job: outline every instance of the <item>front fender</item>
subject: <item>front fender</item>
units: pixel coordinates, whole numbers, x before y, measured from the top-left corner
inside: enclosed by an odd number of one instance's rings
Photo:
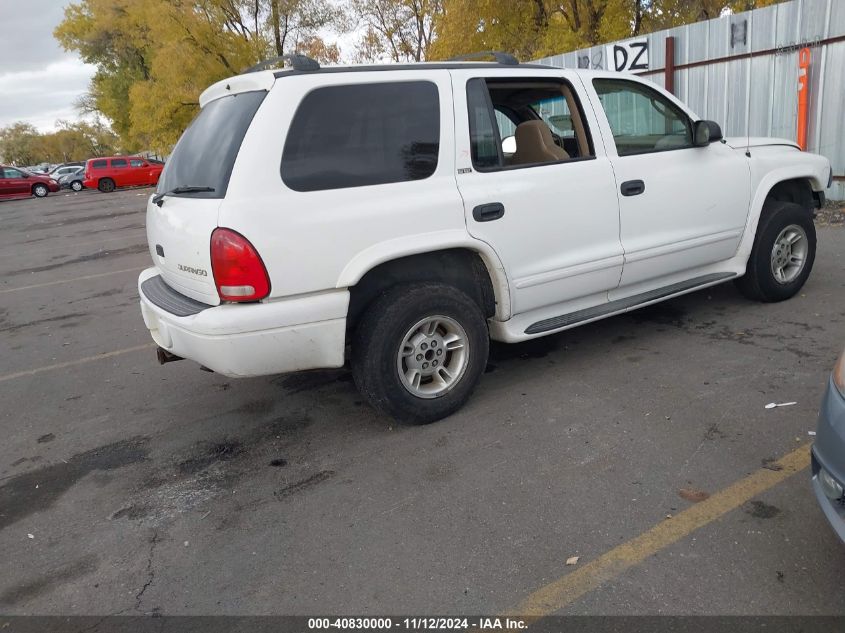
[[[358,253],[343,269],[336,283],[336,288],[345,288],[353,286],[369,271],[380,264],[407,256],[455,248],[464,248],[477,253],[481,258],[490,276],[496,302],[495,320],[508,320],[511,315],[511,305],[508,281],[502,262],[491,246],[485,242],[472,238],[467,232],[459,230],[443,230],[382,241]]]
[[[827,158],[814,154],[780,148],[752,148],[751,172],[756,184],[749,210],[747,223],[737,256],[746,261],[750,255],[765,200],[774,186],[781,182],[799,179],[808,179],[814,191],[820,191],[826,188],[830,172],[830,164]],[[785,159],[792,163],[784,166]]]

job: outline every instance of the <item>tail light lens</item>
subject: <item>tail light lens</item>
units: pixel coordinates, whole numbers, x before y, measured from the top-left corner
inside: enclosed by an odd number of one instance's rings
[[[213,274],[218,293],[222,301],[254,301],[262,299],[269,294],[270,284],[266,269],[257,251],[249,241],[237,232],[224,228],[216,228],[211,237],[211,261]]]

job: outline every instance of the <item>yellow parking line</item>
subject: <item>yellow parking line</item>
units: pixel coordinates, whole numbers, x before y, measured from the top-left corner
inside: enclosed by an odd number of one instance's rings
[[[96,361],[150,348],[155,347],[153,343],[146,344],[104,353],[75,360],[63,362],[8,374],[0,375],[0,383],[22,377],[36,375],[44,372],[71,367]]]
[[[809,465],[809,443],[783,456],[774,466],[761,469],[738,481],[701,502],[658,524],[635,538],[612,549],[574,571],[534,591],[511,611],[514,615],[536,618],[558,612],[589,592],[618,576],[628,569],[700,528],[718,519],[755,497],[780,483]]]
[[[13,288],[4,289],[0,289],[0,294],[45,287],[86,280],[130,272],[140,272],[144,268],[132,268],[89,275],[73,278],[48,282]]]

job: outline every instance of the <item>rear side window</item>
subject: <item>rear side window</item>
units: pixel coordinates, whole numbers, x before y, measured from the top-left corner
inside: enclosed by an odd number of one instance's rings
[[[158,192],[170,191],[178,187],[211,187],[215,191],[178,194],[188,197],[211,198],[224,198],[234,163],[247,130],[256,112],[266,96],[266,91],[252,91],[225,96],[210,102],[201,111],[182,135],[164,169],[157,188]]]
[[[123,168],[127,167],[127,161],[124,159],[113,159],[111,162],[111,166],[114,168]]]
[[[290,189],[304,192],[403,182],[425,179],[435,172],[438,160],[440,131],[440,109],[438,91],[435,84],[425,81],[320,87],[306,95],[300,104],[291,123],[284,149],[281,167],[282,180]]]
[[[105,160],[96,160],[92,161],[91,165],[93,169],[103,169],[107,167],[107,161]]]

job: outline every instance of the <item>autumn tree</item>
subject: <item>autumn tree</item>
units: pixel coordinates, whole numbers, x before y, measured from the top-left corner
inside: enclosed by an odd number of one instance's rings
[[[339,61],[340,52],[336,45],[322,40],[319,30],[338,18],[340,11],[329,0],[135,0],[83,0],[66,8],[65,18],[55,31],[55,36],[66,49],[77,51],[83,60],[97,67],[87,95],[79,104],[84,110],[100,112],[108,118],[123,142],[130,150],[152,149],[166,153],[198,111],[198,97],[203,90],[216,81],[239,73],[263,58],[301,50],[325,61]]]
[[[40,155],[40,136],[38,130],[30,124],[22,122],[18,122],[0,129],[0,158],[4,162],[19,165],[31,165],[43,160]]]
[[[100,121],[89,122],[85,121],[75,122],[57,121],[57,131],[41,133],[30,124],[19,122],[0,129],[0,159],[4,162],[25,166],[43,162],[58,163],[84,160],[91,157],[112,154],[119,150],[117,135]]]
[[[350,14],[365,31],[356,45],[356,61],[372,61],[389,60],[394,62],[423,61],[429,58],[434,36],[434,23],[443,12],[443,0],[350,0]]]
[[[741,11],[770,5],[782,0],[508,0],[443,0],[443,10],[435,19],[435,40],[432,46],[433,56],[441,59],[464,53],[483,50],[500,50],[513,53],[524,60],[547,56],[702,20],[718,17],[728,11]]]
[[[332,54],[331,46],[322,41],[318,34],[319,29],[332,25],[343,25],[343,12],[327,0],[256,0],[254,6],[256,23],[259,23],[259,17],[265,15],[265,21],[277,57],[290,52],[304,52],[309,46],[323,53],[328,53],[330,59]]]

